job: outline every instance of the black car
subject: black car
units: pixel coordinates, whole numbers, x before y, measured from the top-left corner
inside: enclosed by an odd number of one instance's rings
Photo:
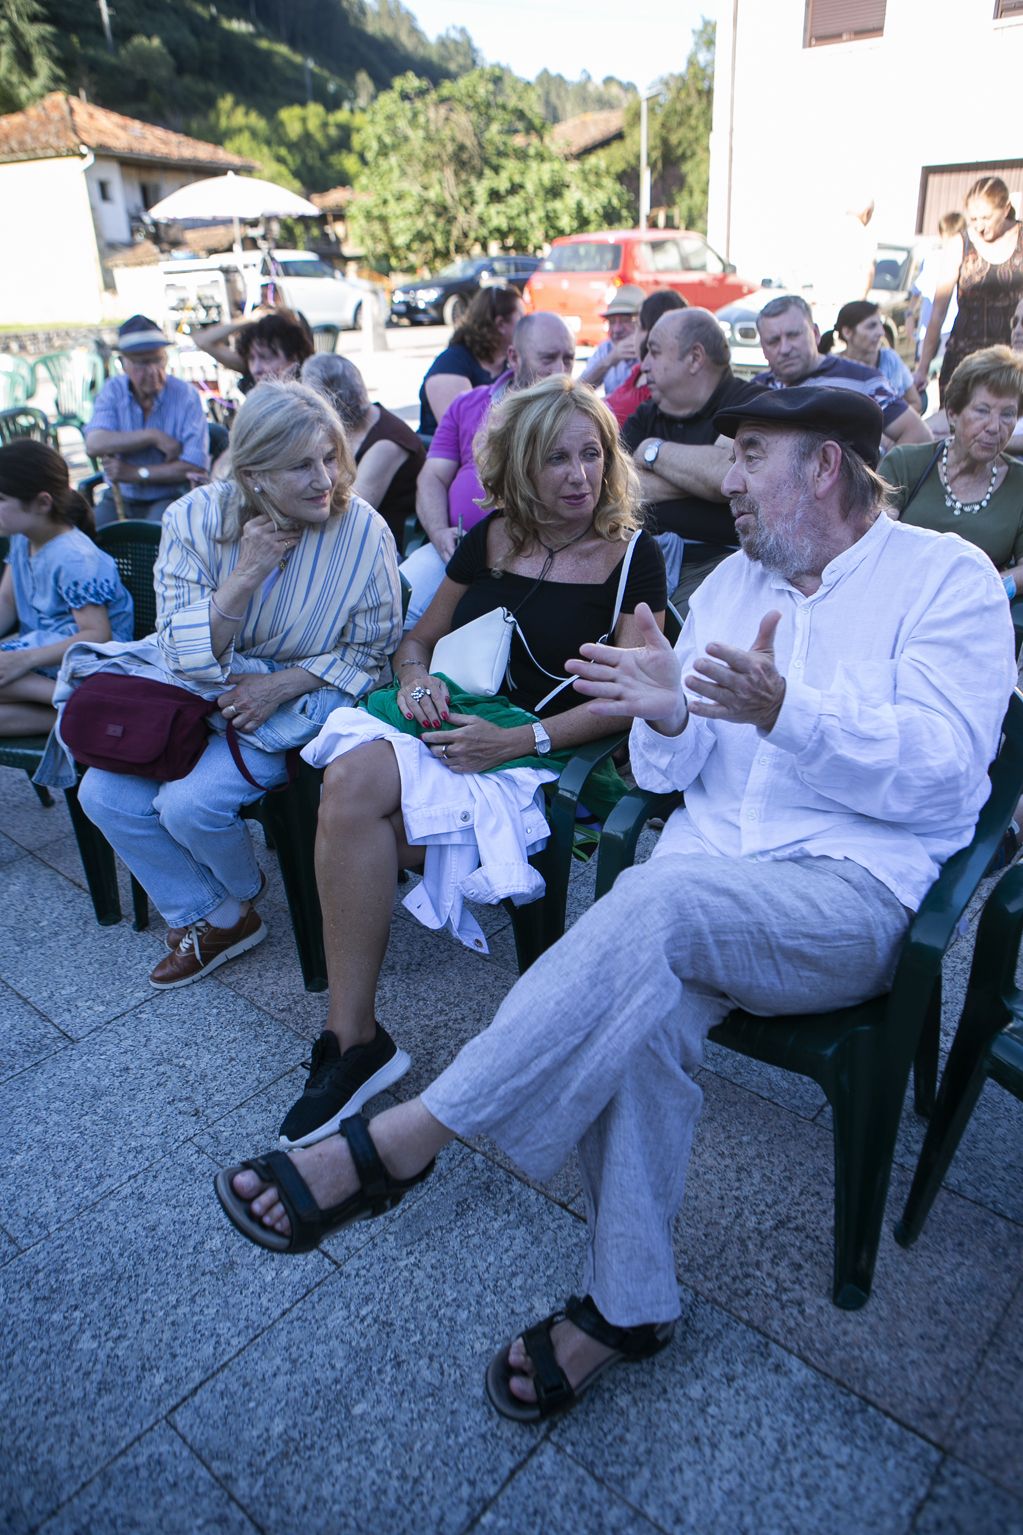
[[[391,320],[418,323],[457,325],[464,315],[471,299],[482,286],[497,282],[511,284],[521,291],[530,275],[540,264],[540,257],[506,254],[489,257],[463,258],[442,269],[435,275],[394,288],[391,300]]]

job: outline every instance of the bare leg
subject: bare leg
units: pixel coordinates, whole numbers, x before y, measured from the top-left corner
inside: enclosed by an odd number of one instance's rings
[[[406,844],[400,808],[400,777],[393,749],[387,742],[373,742],[349,752],[326,768],[316,845],[316,866],[330,993],[327,1028],[337,1036],[342,1054],[353,1045],[372,1042],[375,1032],[375,997],[379,974],[388,943],[398,868],[422,866],[423,850]]]
[[[52,705],[55,681],[33,671],[0,688],[0,736],[5,737],[44,733],[48,733],[57,717]]]
[[[454,1136],[451,1132],[427,1111],[418,1098],[386,1110],[371,1121],[372,1140],[387,1170],[396,1178],[407,1179],[421,1171]],[[359,1185],[347,1143],[341,1135],[333,1135],[311,1147],[294,1149],[289,1155],[321,1208],[337,1203],[356,1191]],[[287,1235],[291,1229],[288,1218],[273,1186],[263,1185],[254,1172],[246,1170],[237,1174],[231,1182],[239,1196],[250,1201],[251,1212],[265,1225]]]
[[[56,720],[56,710],[44,704],[24,703],[8,703],[0,697],[0,737],[13,737],[48,733]]]

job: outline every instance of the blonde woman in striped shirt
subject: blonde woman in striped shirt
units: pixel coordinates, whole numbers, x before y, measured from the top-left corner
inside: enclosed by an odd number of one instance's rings
[[[285,751],[312,738],[332,709],[355,701],[390,675],[388,658],[402,637],[400,593],[394,540],[380,516],[351,491],[355,470],[338,416],[319,394],[297,383],[270,382],[259,385],[240,408],[231,436],[232,479],[199,488],[167,509],[155,574],[158,618],[156,638],[168,679],[217,700],[219,710],[205,751],[188,777],[166,784],[91,768],[83,779],[79,802],[143,885],[168,923],[168,952],[149,976],[159,990],[189,984],[262,941],[267,930],[252,905],[262,882],[241,808],[261,794],[238,770],[223,733],[228,720],[235,726],[249,773],[266,788],[286,779]]]

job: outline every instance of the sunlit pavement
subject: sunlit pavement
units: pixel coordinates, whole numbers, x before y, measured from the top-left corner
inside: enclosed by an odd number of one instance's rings
[[[157,995],[145,978],[162,951],[163,927],[96,926],[64,804],[42,809],[23,774],[3,771],[0,822],[4,920],[0,928],[0,1100],[10,1142],[0,1199],[4,1347],[2,1525],[6,1531],[339,1535],[343,1532],[756,1532],[1003,1532],[1023,1530],[1021,1353],[1023,1349],[1022,1107],[990,1085],[919,1244],[906,1253],[891,1238],[921,1135],[911,1115],[903,1131],[873,1299],[857,1314],[830,1305],[831,1137],[827,1111],[814,1086],[713,1050],[701,1075],[706,1101],[677,1242],[683,1316],[674,1344],[651,1365],[612,1371],[575,1413],[536,1429],[497,1418],[482,1393],[485,1365],[500,1342],[561,1303],[577,1284],[583,1235],[579,1182],[572,1166],[543,1190],[523,1182],[490,1147],[452,1146],[431,1178],[389,1217],[348,1229],[303,1258],[271,1256],[240,1240],[221,1214],[211,1191],[216,1168],[270,1147],[325,1014],[325,998],[304,993],[274,857],[266,852],[268,941],[199,985]],[[502,909],[482,913],[492,952],[484,959],[418,926],[397,902],[378,1014],[414,1059],[398,1096],[413,1095],[491,1015],[516,975],[510,927]],[[951,1020],[970,949],[966,938],[949,962],[948,1007]],[[573,914],[589,901],[593,875],[581,868],[573,881]]]

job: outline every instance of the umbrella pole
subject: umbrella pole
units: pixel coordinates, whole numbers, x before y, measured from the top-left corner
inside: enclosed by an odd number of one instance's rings
[[[236,254],[242,254],[240,227],[238,215],[234,213],[233,218],[234,244],[233,248]]]

